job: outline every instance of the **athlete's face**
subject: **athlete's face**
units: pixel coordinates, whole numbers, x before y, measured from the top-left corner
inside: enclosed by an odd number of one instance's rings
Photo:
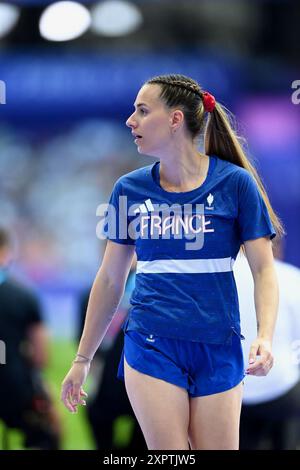
[[[159,157],[162,153],[166,151],[171,139],[171,112],[159,97],[161,90],[160,85],[155,84],[151,85],[144,85],[140,90],[137,96],[134,104],[135,110],[125,123],[130,128],[135,139],[139,153]]]

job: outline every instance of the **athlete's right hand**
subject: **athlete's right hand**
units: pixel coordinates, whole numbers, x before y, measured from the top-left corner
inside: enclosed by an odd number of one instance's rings
[[[82,386],[84,383],[88,374],[90,366],[90,362],[77,362],[72,365],[70,370],[64,379],[62,384],[61,393],[61,399],[64,404],[69,411],[73,413],[77,413],[77,405],[87,405],[83,397],[88,397],[87,393],[83,390]]]

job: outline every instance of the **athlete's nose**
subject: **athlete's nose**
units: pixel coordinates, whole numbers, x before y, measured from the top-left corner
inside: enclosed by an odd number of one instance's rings
[[[133,119],[132,116],[133,118],[134,113],[127,119],[126,123],[126,127],[127,126],[131,128],[132,128],[136,127],[136,123]]]

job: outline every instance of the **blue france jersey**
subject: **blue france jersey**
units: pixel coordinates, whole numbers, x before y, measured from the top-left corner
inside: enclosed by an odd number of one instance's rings
[[[159,162],[136,170],[123,176],[116,182],[110,200],[112,210],[106,218],[106,236],[115,242],[125,244],[135,244],[137,257],[136,285],[130,300],[131,306],[124,328],[167,337],[212,343],[226,343],[233,331],[240,335],[240,324],[238,298],[233,272],[233,264],[242,243],[249,240],[267,236],[273,238],[275,234],[267,209],[253,178],[246,169],[210,155],[208,174],[203,184],[190,192],[167,192],[159,185]]]

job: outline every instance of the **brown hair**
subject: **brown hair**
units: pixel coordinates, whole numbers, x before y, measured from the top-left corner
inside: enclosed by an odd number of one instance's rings
[[[242,146],[243,139],[238,136],[233,124],[232,114],[222,105],[217,102],[212,112],[208,113],[205,110],[203,104],[203,97],[204,91],[196,81],[183,75],[177,74],[156,76],[150,79],[144,84],[156,84],[160,85],[161,89],[160,97],[168,107],[179,107],[184,114],[186,127],[194,140],[202,134],[204,135],[205,149],[205,153],[209,155],[215,155],[222,159],[235,164],[245,169],[252,175],[256,182],[259,190],[266,205],[270,216],[271,221],[278,235],[281,236],[285,233],[281,222],[275,213],[272,207],[262,182],[254,166],[249,160]]]

